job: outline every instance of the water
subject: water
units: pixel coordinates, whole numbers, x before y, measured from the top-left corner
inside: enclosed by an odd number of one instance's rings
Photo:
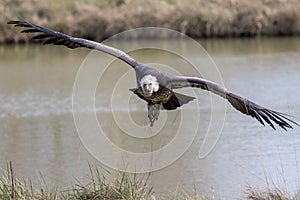
[[[299,187],[300,177],[298,164],[300,157],[300,127],[285,132],[279,129],[275,131],[268,127],[263,127],[251,118],[240,114],[228,104],[223,128],[217,144],[206,157],[199,159],[198,154],[209,126],[213,129],[219,126],[218,122],[222,121],[224,100],[202,91],[194,92],[198,99],[183,107],[182,111],[162,112],[157,127],[161,122],[166,124],[158,133],[149,139],[134,138],[124,135],[123,129],[128,124],[127,109],[129,105],[131,119],[139,126],[147,125],[146,104],[129,93],[128,89],[135,86],[134,74],[127,65],[115,60],[105,71],[95,90],[97,118],[104,131],[112,142],[125,150],[139,153],[157,150],[173,141],[179,127],[183,127],[185,134],[194,133],[193,122],[200,118],[199,128],[192,143],[179,159],[170,165],[153,173],[149,184],[153,186],[158,196],[170,195],[175,191],[186,191],[192,194],[196,192],[203,195],[214,195],[223,199],[244,198],[247,185],[263,189],[274,184],[289,192],[296,192]],[[0,53],[0,162],[0,167],[5,169],[7,161],[12,160],[16,171],[19,176],[30,178],[35,182],[40,183],[41,173],[47,185],[56,185],[67,189],[76,179],[85,181],[88,173],[88,163],[95,163],[101,168],[107,168],[93,157],[82,143],[75,127],[72,112],[72,93],[76,75],[89,51],[84,49],[72,50],[61,47],[31,45],[29,46],[0,46]],[[300,66],[300,38],[261,38],[259,39],[220,39],[199,41],[212,57],[227,88],[262,105],[294,116],[296,121],[300,121]],[[161,51],[149,49],[130,53],[138,60],[148,63],[161,63],[172,66],[172,68],[156,65],[160,68],[177,73],[193,75],[197,72],[186,62],[171,54]],[[187,42],[175,41],[119,41],[112,44],[122,49],[131,46],[161,44],[175,49],[179,47],[189,53],[187,60],[197,63],[202,74],[207,75],[202,66],[214,66],[204,54],[198,54]],[[100,55],[100,58],[89,57],[85,63],[97,70],[108,57]],[[139,129],[140,137],[148,137],[150,133],[156,133],[158,128],[154,127],[152,132],[147,128]],[[216,140],[217,134],[210,132],[207,141]],[[181,92],[193,95],[193,91],[184,89]],[[215,106],[213,122],[211,110],[211,105]],[[198,112],[193,112],[198,106],[198,101],[200,117],[196,118]],[[80,112],[87,113],[91,111],[83,108]],[[182,118],[181,113],[186,112],[190,114]],[[125,95],[129,96],[129,103],[124,100]],[[85,81],[89,82],[93,73]],[[215,103],[211,103],[211,97]]]

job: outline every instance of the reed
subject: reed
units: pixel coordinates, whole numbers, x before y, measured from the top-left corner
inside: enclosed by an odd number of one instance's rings
[[[122,0],[100,1],[95,0],[61,1],[57,0],[49,1],[42,1],[30,0],[26,1],[16,0],[2,0],[0,3],[0,13],[4,13],[4,17],[0,18],[0,43],[7,43],[28,42],[28,35],[24,34],[19,34],[17,29],[11,27],[5,23],[9,20],[16,19],[17,16],[21,16],[35,23],[45,26],[76,36],[84,37],[92,40],[101,41],[113,35],[122,31],[139,27],[149,26],[170,28],[186,34],[194,38],[207,37],[243,37],[266,36],[283,36],[300,35],[300,1],[296,0],[257,0],[251,1],[229,0],[209,0],[205,1],[193,0],[188,1],[176,0],[156,0],[152,1],[134,0]],[[142,35],[132,35],[133,38],[142,38]]]

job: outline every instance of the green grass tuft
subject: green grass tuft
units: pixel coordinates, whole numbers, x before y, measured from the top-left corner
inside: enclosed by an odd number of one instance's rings
[[[55,190],[48,192],[44,189],[43,188],[37,189],[34,187],[31,181],[27,181],[23,179],[21,180],[17,179],[16,176],[15,172],[13,171],[12,162],[9,162],[9,163],[7,167],[7,175],[1,178],[0,179],[0,199],[3,200],[17,200],[21,199],[30,200],[53,200],[57,199],[59,193]]]
[[[23,179],[17,179],[11,161],[7,166],[7,170],[0,179],[0,199],[3,200],[76,200],[155,200],[159,198],[154,197],[154,192],[152,188],[148,186],[148,180],[151,174],[150,173],[145,176],[139,178],[137,174],[130,174],[123,172],[118,172],[115,176],[109,172],[107,176],[102,175],[97,167],[90,167],[89,182],[85,184],[79,182],[74,185],[72,189],[65,191],[60,191],[56,189],[49,190],[44,188],[34,186],[31,181],[27,181]],[[250,186],[247,186],[246,193],[246,199],[253,200],[295,200],[300,199],[300,194],[291,195],[276,187],[270,187],[265,190],[257,190]],[[169,196],[158,199],[174,200],[215,200],[214,193],[210,196],[190,195],[186,193],[178,194],[173,196]],[[117,177],[111,181],[107,180],[108,176]]]
[[[64,199],[69,199],[73,200],[82,199],[93,199],[97,200],[104,199],[124,199],[128,200],[155,199],[152,188],[148,188],[146,183],[148,179],[142,180],[144,179],[138,179],[136,174],[132,175],[124,172],[119,172],[115,181],[111,183],[107,180],[105,176],[101,175],[98,169],[90,167],[90,175],[91,179],[90,182],[86,185],[80,183],[76,184],[74,188],[70,190],[64,195]]]
[[[138,178],[136,173],[132,175],[124,172],[119,172],[116,179],[112,182],[108,181],[106,177],[100,174],[98,168],[90,166],[90,182],[87,184],[77,183],[72,189],[65,191],[59,191],[55,189],[49,191],[43,188],[38,188],[33,185],[31,181],[27,181],[23,179],[20,180],[16,178],[16,175],[10,162],[7,167],[7,172],[0,180],[0,200],[17,200],[21,199],[32,200],[55,200],[59,199],[66,200],[99,200],[108,199],[145,200],[156,200],[152,188],[148,188],[147,183],[150,174],[145,178]]]

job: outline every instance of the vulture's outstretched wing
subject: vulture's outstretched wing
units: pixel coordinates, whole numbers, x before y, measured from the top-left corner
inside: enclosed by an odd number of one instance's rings
[[[101,51],[107,53],[120,59],[132,66],[134,69],[139,63],[123,51],[117,49],[100,43],[85,39],[72,37],[68,35],[43,27],[33,24],[25,20],[21,20],[17,21],[9,21],[8,24],[13,24],[17,27],[23,27],[28,28],[20,32],[27,33],[39,33],[32,38],[33,39],[38,40],[43,42],[43,44],[63,45],[69,48],[71,48],[84,47]]]
[[[169,80],[168,84],[172,89],[176,89],[186,87],[194,87],[203,89],[214,93],[226,99],[230,102],[232,106],[244,114],[249,115],[254,118],[258,120],[261,124],[265,125],[265,122],[270,125],[274,130],[275,128],[272,122],[274,122],[278,125],[285,130],[292,127],[290,123],[300,126],[296,122],[291,120],[292,119],[287,118],[287,115],[282,113],[265,108],[247,99],[237,95],[229,91],[225,88],[213,82],[203,79],[195,77],[189,77],[179,76]]]
[[[298,125],[297,123],[287,118],[287,115],[271,110],[265,108],[255,103],[226,90],[226,88],[220,86],[213,82],[204,79],[193,77],[187,77],[180,76],[176,77],[168,78],[170,80],[164,80],[171,89],[175,89],[185,87],[195,87],[204,89],[212,92],[221,96],[229,101],[236,109],[245,114],[253,117],[257,119],[260,123],[264,125],[264,122],[268,123],[274,130],[275,128],[272,122],[274,122],[278,125],[285,130],[292,127],[288,122]],[[28,33],[39,33],[32,38],[41,41],[45,44],[63,45],[70,48],[84,47],[101,51],[107,53],[120,59],[132,66],[134,68],[141,64],[122,51],[106,45],[89,40],[81,38],[77,38],[46,28],[33,24],[25,20],[21,20],[17,21],[9,21],[8,24],[13,24],[17,26],[28,28],[21,32]]]

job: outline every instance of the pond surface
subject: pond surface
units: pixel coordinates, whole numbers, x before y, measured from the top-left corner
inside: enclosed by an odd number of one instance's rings
[[[173,141],[180,127],[188,138],[191,132],[193,137],[189,145],[174,162],[153,172],[149,184],[153,186],[158,196],[170,196],[174,191],[178,193],[185,192],[217,197],[223,199],[239,199],[244,197],[247,185],[263,189],[269,186],[275,185],[289,192],[296,192],[300,184],[299,164],[300,160],[300,127],[285,132],[278,127],[276,131],[268,126],[264,127],[250,117],[240,114],[221,98],[203,91],[185,89],[180,91],[198,98],[177,111],[162,112],[159,120],[151,130],[148,126],[145,102],[132,95],[128,89],[135,87],[134,73],[129,66],[115,60],[103,73],[95,88],[95,108],[97,119],[103,131],[112,142],[126,151],[142,153],[157,150]],[[82,136],[77,132],[72,113],[72,96],[76,75],[82,65],[101,68],[102,63],[107,57],[97,52],[101,59],[90,56],[90,51],[84,49],[72,50],[62,47],[34,45],[25,46],[0,46],[0,167],[5,169],[7,162],[11,160],[18,175],[25,178],[30,178],[35,182],[40,183],[42,175],[47,185],[68,188],[76,179],[85,182],[89,171],[88,163],[107,169],[108,167],[97,161],[87,145],[81,142]],[[131,52],[132,56],[138,60],[172,72],[196,76],[198,72],[205,78],[210,78],[223,84],[229,89],[266,107],[294,116],[293,120],[300,121],[300,38],[261,38],[257,39],[228,39],[202,40],[198,41],[207,51],[216,64],[212,63],[205,53],[200,53],[183,40],[157,41],[113,41],[113,45],[121,49],[128,47],[143,45],[148,46],[158,44],[175,49],[179,47],[188,53],[187,62],[175,55],[162,50],[144,49]],[[139,128],[141,138],[128,136],[124,130],[128,124],[128,115]],[[215,80],[202,66],[211,66],[213,71],[218,71],[219,75]],[[211,141],[206,149],[205,154],[198,154],[205,141]],[[114,160],[114,153],[106,152],[106,156]],[[88,109],[79,111],[83,113],[94,112]],[[95,150],[104,151],[100,145]],[[225,112],[223,106],[225,102],[227,106]],[[84,129],[89,130],[88,122]],[[198,122],[196,130],[194,121]],[[196,68],[190,66],[196,63]],[[85,77],[87,83],[90,77]],[[163,63],[162,67],[156,63]],[[128,101],[121,101],[129,97]],[[213,113],[210,107],[214,107]]]

